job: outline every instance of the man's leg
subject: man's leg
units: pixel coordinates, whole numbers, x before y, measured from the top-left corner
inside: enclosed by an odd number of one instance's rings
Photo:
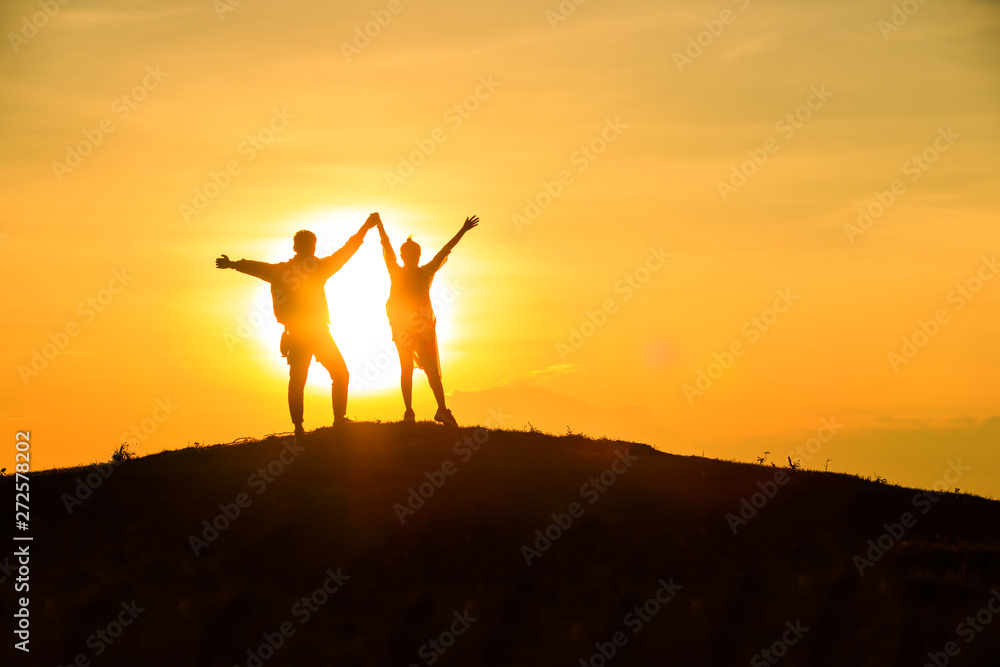
[[[301,341],[296,341],[292,339],[288,356],[289,370],[288,402],[291,419],[294,425],[297,433],[302,429],[304,405],[304,389],[312,356],[311,350]]]
[[[318,361],[326,368],[330,375],[333,411],[335,420],[341,419],[346,416],[346,410],[348,394],[349,374],[347,367],[342,355],[328,331],[325,331],[318,335],[315,348],[315,354]]]

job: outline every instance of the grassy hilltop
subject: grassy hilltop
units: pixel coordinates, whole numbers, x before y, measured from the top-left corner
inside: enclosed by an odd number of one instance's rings
[[[671,455],[640,444],[529,432],[361,422],[342,430],[322,429],[306,435],[160,453],[114,466],[50,471],[31,475],[31,655],[7,649],[13,664],[91,665],[497,665],[922,665],[934,659],[957,665],[992,665],[1000,653],[1000,619],[983,624],[992,592],[1000,583],[1000,503],[968,495],[921,492],[848,476]],[[7,575],[3,614],[11,626],[13,576]],[[0,482],[5,498],[13,499],[12,479]]]

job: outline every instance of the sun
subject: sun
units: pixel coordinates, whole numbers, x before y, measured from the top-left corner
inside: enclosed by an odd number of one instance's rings
[[[385,310],[390,285],[377,230],[369,231],[362,246],[346,264],[326,282],[326,291],[331,320],[330,331],[344,358],[351,376],[349,392],[353,395],[383,393],[399,386],[399,362]],[[281,226],[289,231],[274,238],[268,262],[284,261],[292,256],[291,237],[298,229],[308,229],[317,235],[316,255],[323,258],[338,250],[366,219],[370,211],[339,209],[335,211],[324,211],[290,221]],[[453,339],[452,304],[447,284],[436,281],[431,290],[432,303],[438,320],[437,331],[442,360],[445,365],[447,342]],[[420,236],[420,226],[399,213],[381,211],[382,216],[396,251],[409,234]],[[257,334],[264,348],[277,350],[283,327],[272,318],[258,329]],[[306,387],[329,389],[330,379],[324,368],[313,359]],[[267,356],[275,372],[287,376],[287,362],[276,354]],[[427,261],[438,249],[426,248],[422,260]]]

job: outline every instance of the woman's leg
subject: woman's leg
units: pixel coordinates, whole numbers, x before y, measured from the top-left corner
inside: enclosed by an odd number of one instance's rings
[[[412,413],[412,386],[413,364],[413,349],[397,341],[396,346],[400,363],[400,380],[401,388],[405,409],[407,413]]]
[[[445,399],[437,349],[436,337],[432,336],[418,342],[418,357],[421,366],[424,370],[440,411],[447,409]]]

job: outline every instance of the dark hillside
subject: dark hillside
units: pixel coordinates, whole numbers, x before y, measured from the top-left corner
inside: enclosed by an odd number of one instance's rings
[[[895,665],[923,665],[936,652],[956,665],[994,665],[1000,653],[1000,623],[982,624],[989,601],[1000,582],[1000,503],[966,495],[919,492],[851,477],[669,455],[639,444],[535,433],[417,425],[360,423],[343,430],[321,429],[294,441],[291,437],[162,453],[121,464],[104,480],[94,467],[47,472],[31,476],[31,655],[11,651],[15,664],[70,665],[81,655],[93,665],[581,665],[766,665]],[[65,503],[89,477],[97,488],[68,512]],[[4,580],[4,623],[11,625],[14,574]],[[746,524],[730,527],[745,498]],[[963,621],[983,609],[976,632]],[[9,476],[0,485],[7,500],[14,497]],[[861,577],[855,555],[872,559]],[[956,658],[944,654],[947,642],[955,642]],[[882,538],[885,554],[867,544]],[[413,488],[412,507],[399,519]]]

